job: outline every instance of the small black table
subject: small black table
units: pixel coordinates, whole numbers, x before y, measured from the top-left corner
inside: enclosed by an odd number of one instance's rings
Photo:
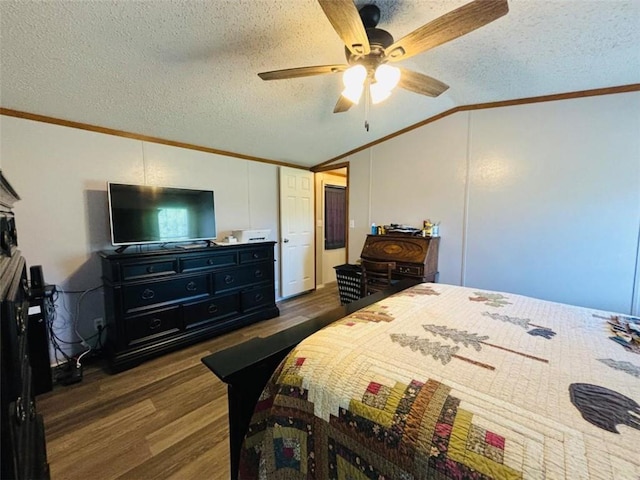
[[[202,358],[202,362],[221,380],[228,385],[229,430],[230,448],[231,479],[237,479],[242,442],[250,423],[254,408],[264,387],[279,364],[294,347],[304,339],[327,325],[371,304],[420,282],[412,279],[401,281],[387,289],[335,309],[265,338],[255,337],[242,343]]]

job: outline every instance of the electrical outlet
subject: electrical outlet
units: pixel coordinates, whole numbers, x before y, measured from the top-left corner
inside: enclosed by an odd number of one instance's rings
[[[104,319],[101,317],[99,317],[94,319],[94,327],[95,331],[100,331],[98,330],[104,329]]]

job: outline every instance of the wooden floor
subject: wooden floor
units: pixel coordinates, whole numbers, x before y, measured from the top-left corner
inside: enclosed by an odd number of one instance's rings
[[[335,285],[280,303],[280,317],[255,324],[147,362],[133,369],[114,375],[107,374],[98,366],[87,367],[82,382],[71,386],[56,386],[53,391],[37,398],[38,409],[45,421],[48,457],[52,480],[75,479],[188,479],[229,479],[229,464],[226,386],[213,375],[200,361],[202,357],[255,336],[266,336],[339,306],[338,292]]]

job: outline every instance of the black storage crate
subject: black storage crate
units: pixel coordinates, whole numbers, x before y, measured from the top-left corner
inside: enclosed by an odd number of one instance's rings
[[[341,305],[344,305],[359,299],[362,298],[362,271],[360,266],[352,264],[342,264],[344,265],[335,266],[339,294]]]

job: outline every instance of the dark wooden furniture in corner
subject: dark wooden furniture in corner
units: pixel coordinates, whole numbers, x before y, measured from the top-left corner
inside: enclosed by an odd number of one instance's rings
[[[11,209],[18,197],[0,172],[0,231],[1,237],[0,260],[0,395],[0,417],[1,439],[0,478],[21,480],[49,479],[49,471],[46,454],[45,433],[42,415],[37,414],[29,349],[31,342],[28,317],[29,303],[29,292],[25,259],[17,248],[16,226]]]
[[[274,242],[263,242],[182,250],[177,248],[127,253],[101,252],[107,332],[107,354],[111,370],[115,372],[130,368],[145,360],[242,326],[280,315],[275,302],[274,266]]]
[[[362,275],[362,291],[363,296],[369,295],[385,289],[393,283],[392,276],[393,272],[396,268],[396,262],[378,262],[364,259],[361,261]]]
[[[438,259],[439,237],[427,237],[385,234],[387,235],[367,235],[361,254],[361,259],[379,262],[395,262],[396,266],[392,273],[393,279],[415,279],[424,282],[436,282],[438,275]]]
[[[355,301],[319,316],[267,337],[255,337],[237,345],[204,357],[202,361],[218,378],[227,384],[228,388],[230,458],[231,466],[231,480],[237,479],[242,442],[250,422],[255,406],[264,387],[279,364],[292,349],[304,339],[329,324],[390,295],[419,283],[416,279],[406,279],[385,290]]]

